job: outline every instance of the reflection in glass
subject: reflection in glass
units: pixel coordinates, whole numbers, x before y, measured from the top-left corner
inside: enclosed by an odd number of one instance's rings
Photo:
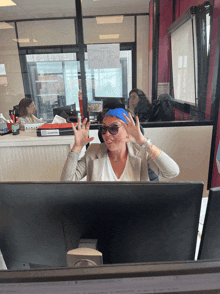
[[[79,86],[78,88],[78,64],[75,53],[65,53],[61,54],[44,54],[28,55],[26,56],[28,68],[28,73],[31,86],[32,96],[35,102],[38,117],[42,117],[45,121],[50,122],[53,120],[53,108],[60,106],[64,106],[76,103],[76,110],[80,109],[79,108],[78,95]]]
[[[128,97],[128,93],[132,87],[132,63],[131,50],[127,50],[125,51],[120,51],[120,68],[91,69],[88,69],[88,57],[86,52],[85,55],[85,67],[86,73],[87,93],[88,101],[94,100],[94,97],[124,97],[126,100]]]

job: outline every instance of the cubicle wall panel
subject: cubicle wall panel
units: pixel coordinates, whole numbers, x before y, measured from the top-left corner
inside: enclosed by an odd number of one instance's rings
[[[0,157],[1,161],[0,170],[0,181],[59,181],[63,167],[70,149],[69,145],[49,145],[47,146],[32,146],[10,147],[1,148],[1,152]]]
[[[189,127],[177,127],[155,128],[145,128],[145,137],[149,137],[156,146],[160,148],[166,153],[174,160],[177,162],[180,168],[180,174],[174,179],[165,179],[160,176],[160,181],[204,181],[204,192],[203,196],[208,196],[207,187],[211,146],[212,132],[212,126],[191,126]]]
[[[203,196],[208,196],[207,187],[208,176],[212,134],[212,128],[214,128],[211,125],[207,126],[196,126],[174,127],[170,127],[144,128],[145,136],[146,138],[150,138],[153,144],[154,144],[168,154],[171,158],[177,162],[180,168],[180,172],[179,176],[173,179],[167,179],[160,177],[160,181],[200,181],[204,182],[204,192]],[[95,136],[93,143],[100,143],[98,136],[98,130],[90,130],[90,137]]]
[[[50,138],[29,138],[24,134],[17,136],[19,141],[8,140],[6,143],[7,136],[3,136],[0,141],[0,158],[1,162],[0,169],[0,181],[59,181],[63,167],[69,151],[74,143],[74,136],[62,136]],[[180,170],[179,176],[173,179],[169,179],[168,181],[200,181],[204,182],[204,196],[208,195],[206,190],[208,177],[211,144],[212,130],[212,126],[189,126],[185,127],[177,127],[145,128],[145,137],[151,139],[154,144],[160,148],[178,163]],[[91,129],[89,136],[95,138],[91,143],[100,143],[98,136],[98,130]],[[81,153],[81,158],[85,153],[85,146]],[[166,181],[168,180],[160,177],[160,181]]]

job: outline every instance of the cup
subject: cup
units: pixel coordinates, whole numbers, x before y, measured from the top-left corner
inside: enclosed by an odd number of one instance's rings
[[[13,123],[15,124],[12,124],[11,128],[13,135],[18,135],[20,131],[19,130],[19,124],[17,123]]]

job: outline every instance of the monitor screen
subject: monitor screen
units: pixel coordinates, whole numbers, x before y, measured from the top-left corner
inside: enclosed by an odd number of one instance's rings
[[[97,249],[102,252],[104,264],[132,263],[140,262],[173,261],[194,260],[203,187],[203,182],[122,182],[118,183],[104,182],[52,182],[48,183],[30,182],[1,182],[0,187],[0,248],[8,269],[29,269],[31,264],[38,265],[43,268],[52,267],[67,267],[66,256],[67,251],[78,247],[80,239],[97,239]]]
[[[53,116],[58,115],[66,119],[68,123],[69,122],[76,122],[77,120],[77,115],[76,108],[75,104],[71,104],[73,105],[68,105],[60,107],[53,108]]]

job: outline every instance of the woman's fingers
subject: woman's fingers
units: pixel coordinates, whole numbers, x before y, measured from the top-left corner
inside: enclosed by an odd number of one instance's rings
[[[72,127],[72,128],[75,134],[76,130],[74,124],[75,123],[71,123]]]
[[[125,113],[123,113],[124,118],[126,119],[128,125],[130,123],[130,119],[127,117]]]
[[[90,137],[92,138],[88,138],[88,143],[94,140],[96,138],[94,137]]]
[[[129,112],[128,116],[129,114],[129,118],[127,117],[125,113],[123,113],[124,117],[126,120],[129,126],[130,125],[135,125],[134,121],[131,114]]]
[[[86,128],[85,125],[86,127],[87,118],[85,118],[82,123],[82,127],[80,128],[85,129]]]
[[[129,115],[130,121],[132,124],[133,125],[135,125],[135,123],[132,117],[131,113],[127,114]]]
[[[81,130],[81,120],[82,119],[78,118],[78,130]]]
[[[86,129],[86,126],[87,118],[84,119],[81,125],[81,120],[82,119],[78,118],[78,130],[85,129]]]
[[[136,125],[139,130],[140,128],[140,124],[138,116],[136,116]]]
[[[86,125],[85,129],[88,130],[89,130],[89,129],[91,122],[88,122]]]

